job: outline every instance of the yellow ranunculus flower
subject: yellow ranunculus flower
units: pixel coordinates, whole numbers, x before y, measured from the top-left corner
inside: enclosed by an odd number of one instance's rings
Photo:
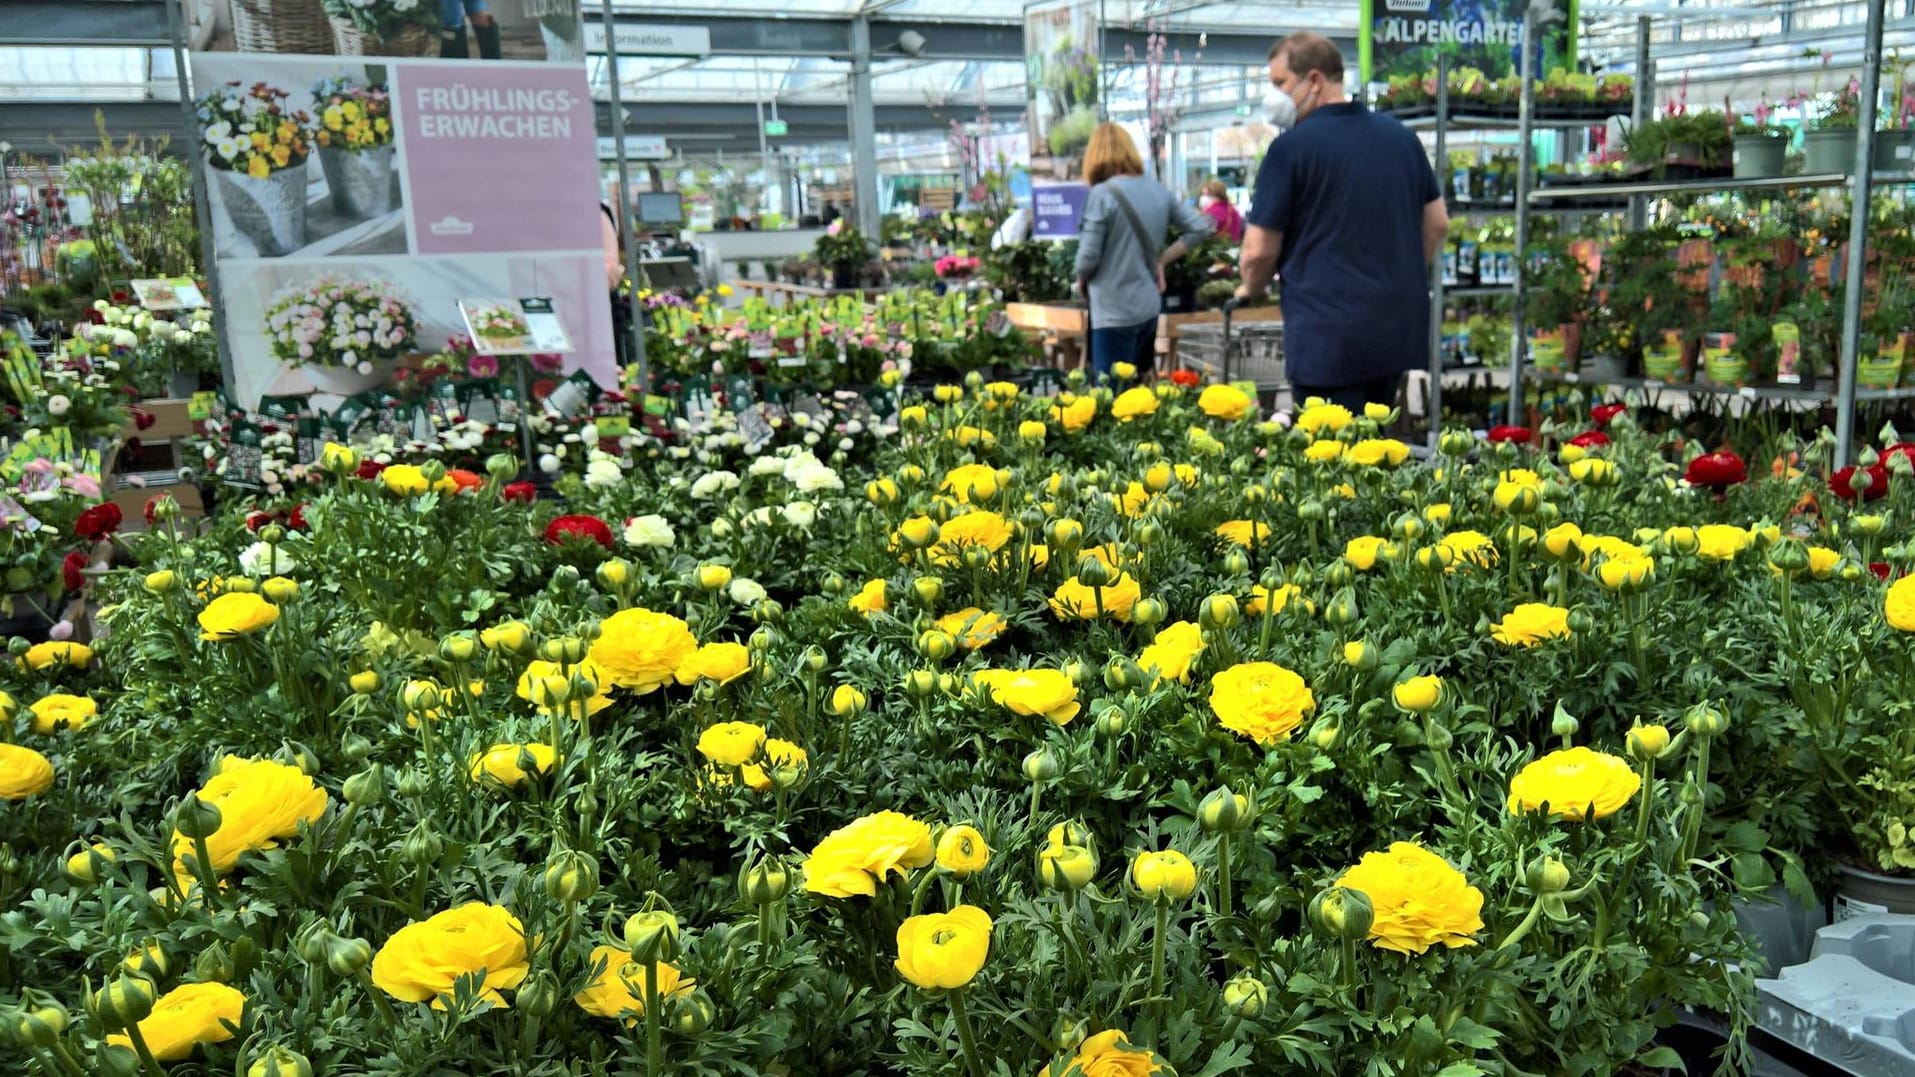
[[[1581,746],[1553,752],[1528,764],[1511,779],[1508,806],[1511,812],[1549,811],[1571,821],[1599,820],[1622,810],[1639,791],[1642,780],[1627,760]]]
[[[82,670],[89,666],[94,656],[92,649],[85,644],[68,641],[50,641],[35,644],[28,649],[20,661],[28,668],[38,671],[52,667],[67,666]]]
[[[481,643],[487,650],[496,651],[502,650],[513,653],[523,651],[531,640],[531,630],[524,621],[512,620],[481,630],[479,637]]]
[[[1828,579],[1834,572],[1842,557],[1838,551],[1823,546],[1809,546],[1807,550],[1809,558],[1809,572],[1815,579]]]
[[[55,773],[50,761],[41,753],[25,747],[8,743],[0,743],[0,800],[19,801],[43,791],[52,785]]]
[[[249,592],[234,592],[221,595],[210,602],[197,616],[202,641],[227,641],[251,634],[272,625],[281,616],[278,607],[257,594]]]
[[[473,755],[468,762],[468,772],[471,779],[482,784],[493,783],[508,789],[520,787],[529,779],[548,773],[557,762],[557,753],[553,746],[541,743],[499,743]]]
[[[993,497],[999,488],[997,470],[985,464],[965,464],[947,471],[940,484],[940,490],[950,494],[964,504],[974,504],[973,498],[986,499]]]
[[[757,757],[766,740],[766,729],[756,724],[738,721],[716,723],[702,731],[697,742],[697,749],[706,759],[723,766],[742,766]]]
[[[1294,601],[1307,613],[1315,613],[1315,604],[1303,598],[1299,587],[1287,584],[1279,586],[1273,591],[1260,584],[1252,585],[1250,597],[1242,606],[1243,614],[1250,616],[1281,613]]]
[[[1542,543],[1545,549],[1551,556],[1560,560],[1573,560],[1580,556],[1583,533],[1577,525],[1571,522],[1564,522],[1556,525],[1543,534]]]
[[[1185,854],[1176,850],[1140,852],[1132,861],[1131,880],[1146,899],[1169,903],[1180,902],[1190,896],[1197,886],[1196,868]]]
[[[869,617],[885,611],[888,607],[886,596],[886,581],[882,579],[874,579],[868,581],[861,589],[847,600],[847,606],[857,612]]]
[[[1260,522],[1245,520],[1232,520],[1221,524],[1215,529],[1215,533],[1227,541],[1242,547],[1249,548],[1261,543],[1270,536],[1271,530],[1268,526]]]
[[[1062,1077],[1152,1077],[1172,1072],[1151,1050],[1132,1047],[1121,1030],[1105,1030],[1085,1039],[1067,1066]],[[1040,1072],[1038,1077],[1054,1077],[1048,1064]]]
[[[570,669],[595,684],[597,689],[585,700],[572,699],[553,704],[553,693],[544,690],[545,686],[553,683],[549,678],[557,678],[565,687],[567,694],[571,691],[567,669],[559,663],[542,660],[531,660],[516,682],[515,695],[532,703],[541,714],[551,714],[554,710],[569,716],[593,716],[612,705],[610,677],[588,657]]]
[[[590,646],[590,658],[609,678],[612,685],[643,695],[672,682],[677,671],[698,647],[697,640],[683,620],[637,606],[612,614],[601,622],[600,635]]]
[[[936,624],[938,629],[949,634],[966,650],[977,650],[996,640],[1008,628],[1008,622],[999,614],[974,607],[968,607],[938,618]]]
[[[1616,479],[1617,469],[1613,462],[1599,457],[1589,457],[1575,461],[1569,465],[1569,475],[1573,481],[1600,487]]]
[[[630,952],[615,946],[600,944],[591,951],[591,965],[600,970],[589,985],[574,997],[574,1002],[584,1011],[594,1016],[624,1021],[628,1025],[634,1024],[645,1011],[647,984],[643,966],[633,963]],[[692,979],[684,977],[680,969],[671,963],[657,962],[658,993],[668,1000],[689,993],[696,984]]]
[[[947,828],[939,838],[936,847],[936,861],[939,868],[959,880],[964,880],[984,870],[990,859],[991,851],[982,834],[971,824],[958,824]]]
[[[873,896],[879,883],[895,872],[899,874],[931,864],[936,854],[928,825],[895,811],[882,811],[859,818],[826,836],[814,848],[802,867],[808,891],[834,897]]]
[[[1409,447],[1403,442],[1393,439],[1364,439],[1350,446],[1345,457],[1352,463],[1363,467],[1398,466],[1409,457]]]
[[[199,1045],[227,1042],[234,1037],[233,1027],[239,1026],[246,999],[242,992],[224,982],[182,984],[158,998],[148,1016],[137,1022],[141,1037],[156,1060],[169,1062],[187,1059]],[[107,1042],[132,1050],[132,1039],[123,1032],[109,1035]]]
[[[1241,420],[1254,409],[1255,399],[1234,386],[1214,383],[1203,390],[1197,402],[1199,408],[1209,417],[1230,421]]]
[[[1137,665],[1160,681],[1165,679],[1188,684],[1192,666],[1206,648],[1199,625],[1188,621],[1178,621],[1159,630],[1153,642],[1144,648],[1137,659]]]
[[[1499,554],[1491,539],[1476,530],[1462,530],[1447,534],[1437,545],[1448,552],[1453,563],[1467,563],[1480,567],[1489,567],[1497,562]]]
[[[459,978],[483,975],[477,991],[482,999],[497,1007],[507,1006],[500,992],[518,987],[529,973],[527,947],[523,925],[506,908],[474,901],[436,914],[426,920],[410,924],[396,931],[375,954],[371,967],[372,982],[388,995],[409,1002],[431,1002],[433,1009],[444,1009]]]
[[[1452,507],[1448,502],[1431,503],[1423,508],[1422,513],[1424,519],[1434,526],[1447,526],[1452,517]]]
[[[972,511],[952,518],[940,527],[938,543],[930,549],[934,563],[947,567],[954,567],[962,564],[963,551],[970,546],[980,546],[995,555],[1010,542],[1012,535],[1010,523],[998,513],[985,511]]]
[[[740,768],[740,775],[746,785],[758,793],[769,792],[775,787],[767,768],[773,771],[791,769],[802,771],[809,767],[808,753],[798,744],[779,738],[767,738],[764,743],[761,761],[748,763]]]
[[[1697,551],[1703,558],[1720,561],[1731,561],[1754,542],[1754,537],[1748,529],[1729,525],[1711,524],[1695,529]]]
[[[1312,462],[1325,463],[1335,461],[1343,455],[1345,448],[1342,442],[1326,439],[1314,441],[1304,449],[1304,457]]]
[[[1599,563],[1596,569],[1597,579],[1604,588],[1611,591],[1630,591],[1643,585],[1653,578],[1655,570],[1655,562],[1647,556],[1607,558]]]
[[[1394,842],[1386,852],[1369,852],[1336,880],[1336,887],[1362,892],[1370,901],[1374,912],[1368,938],[1376,947],[1406,954],[1422,954],[1434,945],[1456,948],[1475,945],[1474,934],[1484,929],[1481,913],[1483,894],[1443,858],[1412,842]]]
[[[1140,386],[1125,391],[1114,399],[1111,406],[1111,415],[1122,423],[1155,414],[1161,405],[1159,398],[1149,387]]]
[[[988,914],[976,906],[960,905],[946,913],[932,913],[909,917],[897,929],[899,955],[894,965],[904,979],[921,988],[950,990],[966,986],[981,970],[988,956],[993,923]]]
[[[746,646],[733,642],[715,642],[702,645],[686,658],[675,672],[675,677],[680,685],[692,685],[702,678],[721,685],[730,683],[746,674],[751,668],[750,652]]]
[[[243,853],[274,848],[279,842],[297,836],[299,823],[318,823],[329,801],[328,793],[297,767],[271,760],[250,760],[229,756],[222,758],[218,771],[193,795],[219,809],[222,817],[218,830],[205,839],[212,873],[223,875],[232,870]],[[194,841],[174,830],[171,840],[175,874],[186,880],[192,877],[182,858],[195,852]]]
[[[1298,416],[1295,424],[1296,428],[1315,437],[1336,434],[1349,426],[1355,420],[1350,410],[1340,405],[1320,403],[1305,408]]]
[[[1315,696],[1300,676],[1292,670],[1269,662],[1249,662],[1233,666],[1214,675],[1209,702],[1221,725],[1266,747],[1288,737],[1316,708]]]
[[[1393,689],[1393,700],[1400,709],[1413,713],[1423,713],[1435,708],[1441,701],[1444,690],[1444,681],[1437,675],[1422,675],[1409,678],[1396,684]]]
[[[1492,626],[1492,638],[1505,645],[1533,647],[1547,640],[1567,637],[1570,633],[1567,609],[1543,603],[1524,603],[1518,605],[1499,622]]]
[[[1900,631],[1915,632],[1915,576],[1904,576],[1889,587],[1884,598],[1884,617],[1890,626]]]
[[[1081,710],[1075,683],[1062,670],[1044,669],[1011,670],[985,669],[974,674],[974,681],[986,690],[993,701],[1017,714],[1028,716],[1041,716],[1060,726],[1069,723]]]
[[[1019,439],[1032,444],[1041,444],[1045,439],[1048,433],[1048,427],[1042,422],[1035,420],[1024,420],[1017,426],[1017,432]]]
[[[1125,622],[1130,621],[1131,611],[1142,596],[1140,584],[1126,572],[1118,575],[1110,584],[1099,589],[1093,589],[1074,576],[1057,587],[1050,601],[1052,612],[1061,620],[1088,620],[1098,618],[1100,609],[1103,615]]]
[[[1067,434],[1076,434],[1087,428],[1094,419],[1098,411],[1098,400],[1093,396],[1084,393],[1067,399],[1062,394],[1053,406],[1052,415]]]
[[[1371,571],[1375,566],[1379,558],[1394,559],[1398,550],[1396,544],[1384,538],[1375,536],[1358,536],[1347,541],[1343,555],[1344,559],[1353,567],[1360,571]]]
[[[98,713],[98,704],[89,697],[62,693],[52,693],[38,699],[29,708],[33,716],[33,727],[36,733],[49,734],[61,729],[76,730],[84,728]]]
[[[426,494],[432,486],[419,466],[406,464],[395,464],[387,467],[380,473],[381,480],[388,491],[401,496],[416,496]]]
[[[1374,422],[1382,423],[1388,421],[1394,409],[1389,405],[1376,402],[1369,402],[1364,405],[1364,417]]]

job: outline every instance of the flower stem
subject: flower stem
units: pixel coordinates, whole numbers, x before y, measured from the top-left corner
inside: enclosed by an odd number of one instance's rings
[[[1231,843],[1232,837],[1228,832],[1219,836],[1218,857],[1218,911],[1221,916],[1228,917],[1232,915]]]
[[[1539,896],[1535,901],[1523,921],[1505,937],[1503,941],[1497,945],[1496,950],[1507,949],[1517,944],[1531,931],[1538,920],[1543,908],[1543,898]]]
[[[219,887],[219,879],[213,863],[205,836],[194,836],[193,841],[195,861],[195,873],[199,878],[202,889],[202,900],[209,913],[216,913],[218,905],[217,899]]]
[[[1166,985],[1166,936],[1168,928],[1169,908],[1165,901],[1159,899],[1155,906],[1155,929],[1152,942],[1151,989],[1150,995],[1154,998],[1163,995]]]
[[[165,1072],[151,1051],[137,1022],[127,1025],[125,1030],[142,1064],[143,1069],[152,1077],[164,1077]]]
[[[1031,792],[1029,806],[1029,826],[1034,829],[1038,826],[1038,820],[1042,783],[1034,780],[1031,784]]]
[[[960,1046],[970,1077],[985,1077],[985,1071],[980,1061],[976,1047],[976,1039],[965,1004],[963,988],[952,992],[949,997],[953,1014],[958,1031]]]
[[[643,1015],[646,1027],[647,1077],[660,1077],[664,1072],[661,1033],[661,1014],[662,1002],[659,991],[658,965],[656,961],[646,961],[645,966],[646,996],[644,1000]]]

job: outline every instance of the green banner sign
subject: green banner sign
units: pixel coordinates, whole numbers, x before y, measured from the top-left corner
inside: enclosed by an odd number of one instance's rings
[[[1492,80],[1517,75],[1523,16],[1530,0],[1363,0],[1359,29],[1360,72],[1364,82],[1382,82],[1393,76],[1415,75],[1435,69],[1439,56],[1448,56],[1452,70],[1472,66]],[[1541,80],[1553,69],[1575,69],[1578,0],[1568,0],[1567,17],[1538,34],[1532,76]]]

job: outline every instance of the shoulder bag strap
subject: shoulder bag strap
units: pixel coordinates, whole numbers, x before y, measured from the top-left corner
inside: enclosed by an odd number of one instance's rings
[[[1159,243],[1152,241],[1147,230],[1134,208],[1123,193],[1114,185],[1110,185],[1108,189],[1133,230],[1146,258],[1150,272],[1154,275],[1157,267],[1157,260],[1160,254]]]

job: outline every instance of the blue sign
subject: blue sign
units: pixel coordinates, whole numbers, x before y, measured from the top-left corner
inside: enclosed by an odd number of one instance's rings
[[[1082,183],[1036,184],[1032,190],[1033,218],[1032,239],[1072,239],[1079,235],[1082,214],[1088,194],[1088,185]]]

